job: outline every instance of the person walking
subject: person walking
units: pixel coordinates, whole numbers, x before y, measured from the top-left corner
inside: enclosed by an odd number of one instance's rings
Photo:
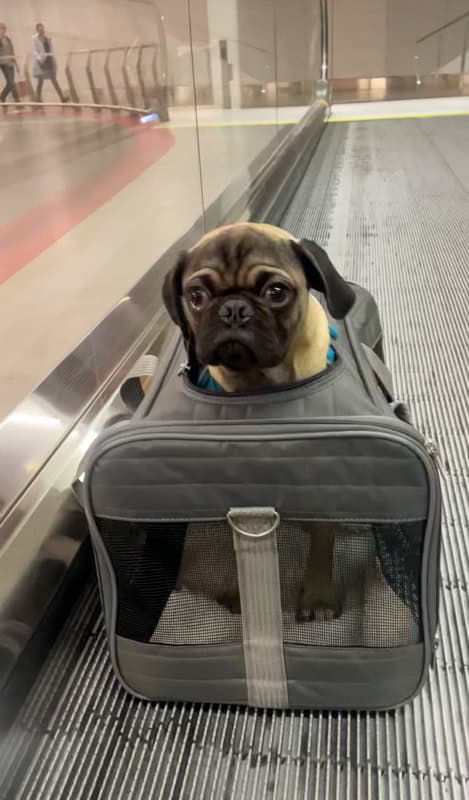
[[[35,60],[34,75],[37,79],[36,98],[38,102],[42,102],[42,89],[45,80],[50,80],[56,91],[62,103],[68,102],[68,98],[63,93],[56,77],[57,69],[57,64],[50,37],[46,36],[45,27],[41,22],[36,25],[36,35],[33,36],[33,44]]]
[[[15,80],[15,66],[16,64],[13,44],[10,38],[7,34],[7,29],[5,23],[0,23],[0,67],[5,79],[5,85],[0,95],[0,102],[4,103],[11,92],[16,102],[19,103],[19,95]]]

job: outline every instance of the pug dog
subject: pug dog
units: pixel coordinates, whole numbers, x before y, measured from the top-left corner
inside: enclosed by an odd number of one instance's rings
[[[191,363],[198,365],[197,383],[225,394],[252,392],[294,383],[318,374],[327,369],[331,341],[328,316],[320,303],[311,293],[311,289],[323,292],[331,317],[342,319],[354,303],[354,291],[336,271],[325,252],[314,242],[299,241],[285,231],[271,225],[248,223],[236,223],[220,227],[204,235],[194,247],[183,253],[164,281],[163,298],[171,318],[182,330]],[[340,592],[332,584],[332,568],[335,536],[333,527],[327,523],[315,523],[308,526],[311,542],[303,581],[297,597],[297,619],[314,620],[319,611],[339,617],[342,607]],[[220,602],[234,610],[239,608],[235,590],[224,587],[218,594]]]

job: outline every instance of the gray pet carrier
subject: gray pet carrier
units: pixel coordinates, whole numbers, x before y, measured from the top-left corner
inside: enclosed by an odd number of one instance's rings
[[[381,358],[381,328],[375,301],[364,289],[354,285],[355,301],[345,319],[337,321],[336,361],[326,372],[290,387],[244,395],[222,395],[196,389],[182,363],[186,357],[183,341],[176,337],[146,396],[131,420],[111,426],[95,443],[86,460],[82,494],[91,531],[111,657],[116,674],[128,691],[147,699],[247,704],[264,707],[375,710],[394,707],[412,698],[421,687],[431,663],[437,623],[441,502],[434,448],[408,423],[403,406],[395,402],[387,370]],[[308,591],[316,597],[313,610],[307,603]],[[324,543],[329,542],[329,561],[324,559]]]

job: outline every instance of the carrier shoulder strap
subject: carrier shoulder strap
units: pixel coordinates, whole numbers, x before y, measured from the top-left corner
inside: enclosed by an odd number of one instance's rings
[[[379,356],[366,344],[361,344],[367,357],[370,365],[381,388],[390,402],[392,402],[394,398],[394,391],[392,375],[388,368]]]

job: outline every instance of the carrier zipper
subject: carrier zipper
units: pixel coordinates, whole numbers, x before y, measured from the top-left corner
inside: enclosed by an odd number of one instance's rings
[[[424,446],[435,465],[441,474],[444,470],[440,448],[434,440],[430,438],[426,438],[424,442]]]
[[[307,429],[306,438],[310,438],[311,434],[329,432],[333,434],[343,428],[358,435],[362,432],[382,434],[384,432],[394,435],[401,443],[409,439],[418,444],[434,462],[440,451],[434,441],[426,438],[416,429],[396,420],[385,418],[377,422],[376,418],[354,417],[326,418],[306,418],[300,422],[296,419],[254,419],[237,421],[233,420],[204,420],[195,425],[194,421],[181,422],[173,420],[152,421],[146,418],[120,423],[104,432],[89,452],[106,449],[112,439],[112,445],[116,446],[133,440],[143,434],[145,439],[160,434],[164,436],[185,436],[189,439],[230,439],[237,438],[246,440],[255,436],[247,429],[252,428],[256,430],[255,439],[276,439],[303,438]],[[271,435],[265,429],[279,424],[284,426],[284,433]],[[222,422],[225,430],[223,434],[213,434],[210,429],[218,427]],[[291,424],[291,431],[285,430]],[[240,427],[245,430],[239,434]]]

